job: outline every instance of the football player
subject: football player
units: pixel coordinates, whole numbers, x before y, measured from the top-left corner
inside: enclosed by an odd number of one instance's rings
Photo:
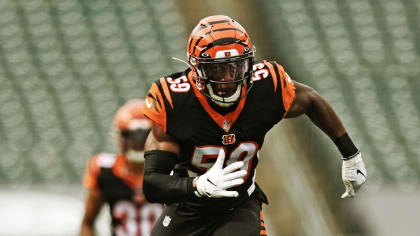
[[[81,236],[94,235],[94,223],[100,210],[105,203],[109,205],[110,212],[112,220],[112,234],[117,236],[120,235],[146,236],[150,234],[153,225],[160,215],[163,207],[159,204],[151,204],[146,201],[142,191],[144,160],[144,145],[151,128],[151,121],[145,117],[142,110],[144,100],[134,100],[128,102],[119,109],[114,118],[113,125],[119,147],[119,154],[101,153],[96,155],[88,162],[83,182],[88,190],[88,193],[85,205],[85,211],[81,226]]]
[[[255,182],[256,168],[259,161],[258,152],[262,146],[266,133],[277,123],[284,118],[296,117],[304,114],[331,138],[342,154],[343,163],[342,170],[346,190],[342,198],[353,197],[360,186],[365,182],[366,172],[360,151],[353,143],[335,112],[327,102],[312,88],[292,80],[281,65],[274,61],[254,61],[255,50],[246,31],[239,23],[227,16],[217,15],[203,18],[192,31],[187,44],[188,61],[189,69],[161,78],[153,83],[145,100],[144,109],[145,115],[153,121],[152,130],[147,139],[145,149],[145,172],[143,189],[146,197],[150,202],[167,203],[152,232],[153,236],[218,235],[266,235],[262,214],[262,203],[267,203],[266,196]]]

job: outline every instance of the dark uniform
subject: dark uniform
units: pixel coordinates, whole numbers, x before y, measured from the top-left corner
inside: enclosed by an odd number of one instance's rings
[[[146,99],[144,113],[169,135],[175,139],[180,145],[181,162],[176,166],[175,175],[194,177],[205,173],[217,159],[220,149],[224,149],[226,154],[225,165],[238,161],[243,161],[248,174],[245,178],[245,183],[232,189],[238,191],[239,198],[197,198],[192,201],[171,204],[166,207],[154,230],[152,235],[216,235],[232,231],[229,235],[253,235],[266,234],[259,220],[262,220],[261,209],[261,202],[268,202],[263,192],[255,182],[255,170],[259,160],[258,152],[262,146],[266,133],[283,118],[293,102],[295,89],[292,81],[281,66],[275,62],[259,61],[254,64],[253,86],[246,97],[240,100],[232,110],[225,114],[219,114],[205,96],[198,91],[191,77],[192,71],[188,70],[162,78],[153,84]],[[241,223],[241,229],[235,226],[235,222],[250,222],[246,224]],[[241,95],[246,95],[244,90]]]
[[[101,153],[92,158],[89,162],[83,182],[88,189],[99,192],[107,204],[109,204],[110,214],[112,218],[112,234],[117,236],[121,235],[146,236],[150,235],[154,223],[160,215],[163,207],[159,204],[153,204],[146,202],[142,190],[142,175],[135,177],[128,174],[125,169],[125,158],[122,156],[117,156],[113,154]]]

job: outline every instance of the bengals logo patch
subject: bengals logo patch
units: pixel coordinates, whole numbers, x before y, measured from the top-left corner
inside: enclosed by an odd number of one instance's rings
[[[235,134],[226,134],[228,135],[223,135],[222,138],[222,144],[227,145],[228,145],[232,144],[236,142],[236,139]]]

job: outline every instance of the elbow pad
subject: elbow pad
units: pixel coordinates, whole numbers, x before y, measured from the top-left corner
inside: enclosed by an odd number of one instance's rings
[[[169,175],[175,166],[176,163],[179,162],[179,157],[175,153],[157,150],[153,150],[145,153],[145,166],[143,182],[143,192],[146,198],[150,202],[165,203],[178,202],[194,198],[194,188],[192,183],[194,178],[190,177],[181,177]]]

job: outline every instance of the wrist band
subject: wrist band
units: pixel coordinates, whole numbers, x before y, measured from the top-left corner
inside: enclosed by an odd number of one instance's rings
[[[348,157],[342,157],[341,159],[346,161],[351,159],[357,156],[360,152],[360,150],[358,150],[357,153],[354,154]]]
[[[345,134],[333,141],[339,150],[342,155],[343,158],[341,159],[346,160],[351,159],[359,153],[359,149],[356,147],[347,133],[345,133]]]

